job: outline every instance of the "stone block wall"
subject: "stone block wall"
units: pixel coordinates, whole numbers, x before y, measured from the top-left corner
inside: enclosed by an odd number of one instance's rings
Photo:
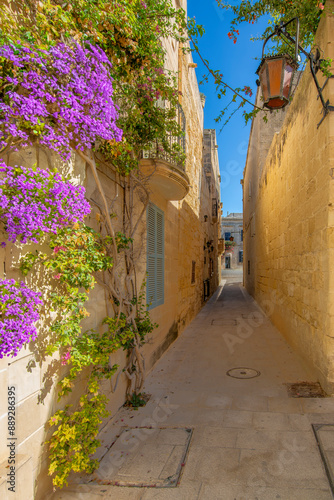
[[[259,117],[254,120],[244,177],[244,271],[246,288],[270,315],[272,321],[301,355],[328,393],[334,393],[334,320],[333,309],[334,287],[334,197],[334,112],[329,113],[318,128],[322,115],[322,107],[308,66],[302,77],[291,104],[287,111],[277,115],[269,130]],[[328,13],[322,16],[315,43],[324,51],[326,57],[334,58],[334,17]],[[334,80],[329,80],[324,90],[324,98],[334,104]],[[265,149],[272,138],[272,142],[265,160],[261,160],[261,139],[265,141]],[[334,3],[328,2],[326,6],[327,13]],[[325,80],[318,74],[321,86]]]
[[[216,129],[205,129],[203,143],[203,166],[201,182],[201,208],[200,219],[204,227],[204,239],[203,243],[204,253],[204,269],[203,280],[210,280],[210,296],[219,285],[221,273],[221,259],[217,252],[218,246],[218,240],[221,236],[220,231],[221,207],[220,202],[220,178],[218,154],[218,147],[216,139]],[[208,242],[212,242],[209,247]]]
[[[69,396],[58,404],[55,382],[66,373],[66,369],[62,367],[58,356],[47,357],[43,356],[43,340],[47,334],[52,315],[46,308],[41,308],[41,320],[37,323],[38,337],[36,341],[22,348],[16,357],[12,358],[6,357],[0,360],[0,431],[2,438],[0,442],[0,494],[3,487],[3,494],[0,498],[24,498],[31,500],[38,497],[51,487],[51,479],[47,475],[47,451],[44,442],[50,436],[46,423],[54,412],[70,402]],[[7,388],[15,386],[16,398],[16,465],[16,496],[11,496],[6,482],[8,453],[7,440],[8,433],[7,426],[8,419],[7,412]],[[20,258],[26,253],[36,249],[36,245],[31,244],[21,245],[7,243],[6,247],[0,249],[0,278],[21,280],[22,276],[19,271]],[[86,184],[86,171],[84,162],[77,156],[73,156],[70,162],[64,163],[53,154],[52,159],[55,166],[65,175],[71,175],[74,184]],[[10,155],[3,159],[7,164],[16,165],[32,166],[36,161],[36,153],[34,149],[27,149]],[[33,289],[51,286],[39,275],[28,275],[26,279],[27,284]],[[71,403],[75,404],[84,389],[84,382],[79,380],[71,397]],[[40,153],[41,168],[47,168],[47,162],[44,153]],[[5,240],[5,235],[1,234],[1,240]],[[42,245],[39,250],[44,250]]]

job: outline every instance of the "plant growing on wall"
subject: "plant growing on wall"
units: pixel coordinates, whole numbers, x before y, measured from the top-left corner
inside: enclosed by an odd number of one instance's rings
[[[38,307],[42,302],[41,297],[41,293],[33,291],[23,282],[18,283],[13,279],[5,279],[0,281],[0,358],[7,356],[16,356],[19,350],[27,343],[35,339],[37,335],[37,331],[34,324],[39,318]]]
[[[65,159],[69,159],[72,149],[83,151],[91,148],[96,139],[121,141],[122,132],[116,124],[116,111],[113,99],[112,79],[109,73],[111,64],[103,51],[87,42],[84,47],[74,42],[69,45],[58,43],[47,50],[28,48],[20,44],[0,46],[0,56],[2,75],[1,124],[0,149],[12,146],[13,139],[16,147],[23,147],[37,143],[58,153]]]
[[[41,269],[53,285],[46,299],[56,317],[51,326],[47,352],[51,354],[59,349],[61,365],[69,367],[66,376],[59,381],[59,397],[70,393],[79,374],[87,379],[87,388],[76,407],[68,406],[51,417],[50,424],[56,427],[49,441],[50,457],[50,471],[55,486],[63,487],[71,470],[91,472],[98,464],[89,458],[98,445],[97,435],[101,418],[107,415],[105,408],[108,399],[100,393],[99,382],[112,376],[119,368],[129,380],[127,395],[129,400],[136,401],[144,381],[144,359],[140,350],[146,335],[154,330],[145,305],[143,292],[137,289],[133,241],[148,203],[148,194],[136,171],[141,150],[156,141],[179,161],[185,161],[178,147],[168,143],[166,136],[170,133],[176,136],[182,133],[175,121],[175,109],[178,99],[175,76],[164,70],[164,54],[160,39],[169,35],[182,42],[186,40],[182,31],[186,24],[184,11],[172,8],[168,0],[128,2],[124,0],[92,2],[81,0],[60,3],[59,1],[23,2],[13,15],[9,8],[1,10],[0,57],[0,154],[4,157],[20,147],[32,146],[36,148],[37,164],[34,168],[3,166],[1,218],[9,240],[14,242],[39,241],[43,238],[48,242],[50,251],[28,253],[23,260],[21,268],[24,275]],[[95,213],[98,219],[99,231],[94,231],[83,223],[83,218],[89,211],[83,190],[76,188],[55,171],[50,150],[67,160],[74,151],[84,159],[93,174],[100,199],[94,202]],[[103,164],[114,171],[118,183],[125,189],[122,233],[114,229],[113,214],[98,173],[98,164]],[[90,291],[97,283],[103,288],[113,313],[104,319],[104,329],[82,331],[82,321],[88,314],[85,307]],[[110,355],[120,348],[128,352],[127,365],[120,368],[111,362]],[[139,215],[133,216],[133,196],[140,189],[143,207]],[[47,155],[49,170],[40,168],[40,152]],[[168,101],[169,107],[157,107],[157,100]],[[25,203],[24,194],[29,190],[29,203]]]
[[[0,181],[0,219],[8,235],[8,240],[14,242],[19,241],[23,243],[30,241],[37,243],[48,233],[57,233],[58,229],[83,220],[90,211],[90,206],[84,195],[84,190],[82,186],[76,187],[64,179],[59,173],[39,168],[31,169],[21,166],[11,167],[0,161],[0,173],[2,177]]]
[[[49,253],[28,253],[21,266],[25,274],[40,265],[55,283],[48,299],[57,316],[52,326],[49,353],[60,350],[61,363],[68,368],[68,373],[60,382],[60,397],[70,392],[78,374],[84,374],[87,379],[87,392],[81,397],[77,409],[69,406],[53,415],[50,423],[56,427],[50,439],[50,473],[56,486],[63,487],[70,471],[91,471],[98,465],[89,458],[98,444],[96,437],[101,419],[105,416],[106,397],[99,392],[99,380],[111,377],[119,368],[110,361],[110,355],[118,349],[128,350],[127,366],[122,367],[129,381],[127,395],[129,400],[137,400],[144,381],[144,361],[141,351],[145,336],[154,329],[136,282],[133,242],[148,201],[148,194],[136,171],[141,150],[156,142],[179,161],[185,161],[177,146],[166,141],[168,134],[180,136],[182,132],[175,122],[175,109],[178,102],[178,93],[175,76],[164,69],[164,53],[160,38],[170,36],[177,41],[186,42],[185,30],[187,23],[182,9],[173,9],[168,0],[114,0],[86,1],[31,0],[20,4],[14,14],[6,4],[1,11],[0,54],[0,140],[2,157],[19,147],[36,146],[37,164],[35,171],[17,167],[17,172],[4,165],[4,174],[8,180],[2,186],[2,220],[11,240],[27,241],[32,238],[39,240],[43,233],[35,226],[29,226],[29,208],[17,194],[20,180],[31,184],[45,232],[49,234]],[[93,174],[100,200],[93,205],[99,220],[99,231],[94,231],[82,223],[81,215],[86,215],[83,193],[71,186],[54,171],[50,149],[66,160],[75,151],[86,161]],[[104,290],[114,312],[104,320],[104,330],[82,332],[82,320],[88,315],[85,306],[89,292],[97,282]],[[111,205],[106,196],[98,171],[99,163],[114,171],[117,181],[124,189],[123,232],[117,232],[114,227]],[[4,198],[23,207],[27,214],[26,223],[21,223]],[[140,190],[143,207],[138,217],[133,214],[133,199],[135,190]],[[219,71],[210,70],[222,97],[227,88]],[[49,169],[44,177],[39,165],[39,151],[44,151],[49,159]],[[246,86],[234,92],[235,98],[241,95],[241,106],[246,104],[250,89]],[[45,188],[51,193],[57,183],[61,196],[61,206],[55,207],[55,191],[47,198]],[[193,23],[188,23],[189,35],[193,40],[203,31]],[[75,200],[82,200],[81,213],[75,215]],[[157,106],[157,100],[169,102],[169,107]],[[33,310],[30,325],[38,318]],[[1,304],[12,310],[4,297]]]

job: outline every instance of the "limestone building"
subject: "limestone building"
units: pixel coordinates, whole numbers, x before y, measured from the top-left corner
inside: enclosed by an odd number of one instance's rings
[[[244,282],[247,289],[268,313],[274,324],[303,358],[309,368],[318,379],[327,393],[334,394],[334,317],[333,313],[334,295],[334,210],[333,140],[334,132],[334,113],[330,112],[323,119],[323,109],[308,65],[305,70],[288,109],[270,114],[268,124],[264,123],[260,114],[253,120],[243,181],[244,227]],[[324,57],[333,59],[334,17],[327,8],[321,18],[315,42],[324,52]],[[321,86],[325,84],[323,92],[325,100],[334,105],[334,80],[326,80],[319,72],[318,76]],[[328,2],[325,7],[332,6],[333,2]],[[259,93],[256,102],[260,103]]]
[[[220,189],[220,179],[218,153],[218,146],[216,140],[216,133],[215,129],[204,129],[203,154],[203,168],[200,173],[199,182],[200,197],[201,201],[200,220],[204,226],[203,255],[203,288],[204,300],[206,300],[218,286],[221,272],[221,260],[217,251],[219,247],[218,241],[220,237],[219,231],[221,214]]]
[[[218,285],[220,272],[217,252],[220,223],[219,167],[215,130],[206,131],[203,144],[203,99],[200,95],[191,53],[184,53],[176,41],[163,40],[166,50],[166,67],[178,76],[180,96],[177,119],[184,131],[184,138],[168,137],[172,141],[177,140],[186,154],[185,165],[177,164],[155,145],[142,152],[138,174],[132,202],[134,218],[140,220],[134,244],[138,264],[136,276],[139,294],[141,284],[146,282],[144,290],[152,321],[159,324],[143,347],[146,371],[150,370],[165,351],[195,316]],[[81,377],[70,395],[58,403],[56,382],[67,373],[68,367],[61,364],[58,353],[51,357],[42,357],[32,342],[20,351],[14,359],[0,359],[0,385],[2,392],[12,385],[17,387],[17,426],[18,432],[17,451],[19,458],[17,473],[20,500],[44,499],[52,487],[48,473],[48,458],[45,441],[50,435],[50,429],[46,424],[52,414],[66,404],[72,404],[74,408],[85,389],[85,376]],[[124,203],[129,195],[129,180],[122,177],[102,161],[97,168],[110,207],[115,215],[115,229],[121,231],[124,219]],[[70,162],[64,163],[53,156],[54,163],[60,171],[69,175],[86,188],[86,196],[93,206],[99,206],[101,199],[91,171],[82,159],[73,154]],[[112,355],[111,364],[118,364],[120,368],[114,377],[103,385],[104,392],[109,399],[108,408],[112,417],[125,400],[126,377],[122,370],[126,362],[126,351],[120,350]],[[84,329],[99,329],[102,321],[111,311],[104,288],[98,284],[90,293],[86,307],[91,316],[85,320]],[[23,248],[9,244],[1,250],[1,277],[20,279],[19,261]],[[5,439],[0,442],[0,498],[7,498],[6,473],[7,448]],[[11,155],[6,161],[11,164],[31,166],[36,162],[36,150],[23,150]],[[5,436],[7,422],[6,395],[2,394],[0,416],[0,435]],[[41,338],[46,332],[51,318],[48,312],[39,328]],[[87,223],[98,230],[97,209],[93,211]],[[174,0],[175,7],[181,6],[186,9],[186,1]],[[47,167],[47,158],[41,155],[41,166]],[[205,169],[203,167],[203,145],[206,153]],[[159,106],[168,106],[168,103],[160,102]],[[27,249],[34,251],[34,244]]]

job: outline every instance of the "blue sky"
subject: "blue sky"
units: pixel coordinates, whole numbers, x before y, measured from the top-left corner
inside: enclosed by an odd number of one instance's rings
[[[259,23],[252,24],[244,23],[239,28],[240,35],[235,45],[227,36],[233,14],[218,7],[215,0],[188,0],[188,16],[196,18],[197,23],[205,26],[205,33],[200,40],[199,45],[202,56],[209,61],[212,69],[220,69],[223,74],[223,80],[231,86],[244,88],[245,84],[253,89],[253,97],[249,99],[254,102],[257,87],[255,82],[258,77],[255,73],[260,61],[254,58],[261,58],[262,42],[251,42],[249,38],[262,34],[268,22],[262,18]],[[217,123],[213,120],[229,102],[234,93],[227,91],[224,101],[217,98],[213,77],[209,77],[209,84],[200,85],[200,91],[207,96],[204,112],[204,128],[216,128],[221,177],[221,199],[223,203],[223,215],[227,216],[227,212],[242,212],[242,188],[240,184],[246,159],[250,126],[250,122],[246,127],[241,111],[235,114],[223,130],[219,133],[222,123]],[[198,64],[196,72],[199,83],[206,70],[196,53],[193,53],[194,62]],[[247,111],[252,110],[249,105]]]

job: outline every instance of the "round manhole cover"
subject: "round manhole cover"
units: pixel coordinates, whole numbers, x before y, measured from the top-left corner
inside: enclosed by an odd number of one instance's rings
[[[254,369],[241,367],[239,368],[234,368],[227,371],[226,374],[231,377],[241,379],[248,379],[258,377],[260,374],[260,372]]]

